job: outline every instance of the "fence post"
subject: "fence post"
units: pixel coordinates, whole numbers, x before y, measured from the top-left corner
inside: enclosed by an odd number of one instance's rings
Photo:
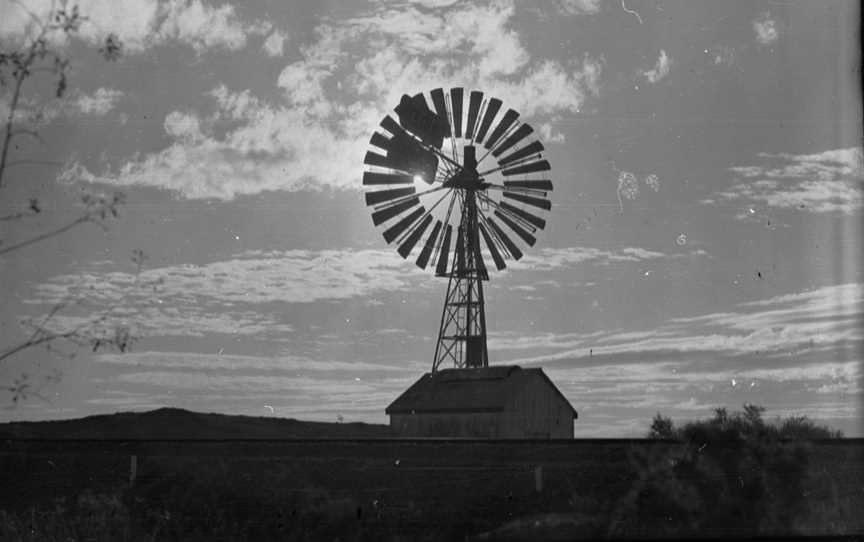
[[[543,477],[542,466],[538,466],[534,468],[534,473],[535,491],[538,493],[542,492],[543,488]]]
[[[138,455],[134,454],[130,456],[130,467],[129,482],[131,486],[133,484],[137,476],[137,469],[138,463],[137,456]]]

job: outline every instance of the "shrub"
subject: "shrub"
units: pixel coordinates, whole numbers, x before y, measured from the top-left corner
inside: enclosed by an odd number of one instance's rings
[[[634,450],[630,460],[638,474],[632,488],[616,506],[610,518],[609,534],[687,535],[696,533],[720,536],[725,535],[791,534],[795,532],[795,526],[806,514],[804,495],[812,439],[842,437],[842,433],[817,424],[805,417],[793,417],[769,423],[763,419],[764,408],[746,403],[742,411],[729,413],[723,408],[716,409],[711,419],[688,422],[678,428],[668,417],[657,414],[652,421],[647,437],[672,441],[669,447],[649,450]]]

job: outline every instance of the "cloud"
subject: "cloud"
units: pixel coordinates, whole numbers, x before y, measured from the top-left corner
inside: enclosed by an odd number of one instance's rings
[[[60,118],[70,118],[82,115],[95,116],[102,116],[113,110],[125,95],[122,91],[110,88],[102,87],[89,94],[76,90],[71,92],[61,99],[53,99],[45,102],[26,96],[19,99],[14,116],[14,123],[18,125],[27,125],[32,128],[38,128],[43,127]],[[9,96],[5,95],[0,98],[0,118],[6,119],[9,115]]]
[[[283,54],[285,43],[288,37],[287,35],[277,30],[271,33],[262,44],[264,50],[270,57],[277,57]]]
[[[183,140],[196,141],[203,138],[200,124],[200,120],[196,115],[185,113],[178,111],[174,111],[166,116],[164,123],[165,132],[171,137],[177,140]]]
[[[587,262],[592,262],[596,264],[605,266],[613,263],[628,262],[636,262],[661,258],[670,257],[667,254],[636,247],[628,247],[613,251],[597,249],[590,247],[567,247],[565,248],[544,248],[527,255],[520,260],[511,263],[509,268],[515,271],[524,270],[545,271],[575,266]]]
[[[584,436],[603,434],[621,436],[621,429],[602,428],[605,418],[629,422],[647,432],[648,418],[655,412],[690,420],[696,411],[708,416],[715,407],[754,403],[766,406],[772,415],[801,415],[843,424],[844,429],[862,416],[861,401],[864,382],[861,353],[864,342],[864,285],[857,283],[830,286],[739,304],[733,311],[670,319],[652,329],[530,335],[519,333],[492,333],[488,345],[500,362],[541,366],[580,412],[580,422],[588,424],[580,430]]]
[[[111,270],[103,265],[94,264],[73,274],[60,275],[34,287],[26,303],[39,312],[71,299],[86,299],[86,303],[74,303],[52,319],[52,329],[61,332],[92,321],[95,315],[108,311],[112,325],[128,325],[137,337],[206,337],[211,334],[263,337],[276,341],[289,340],[294,327],[278,304],[302,304],[359,299],[370,305],[381,304],[380,298],[392,294],[416,293],[436,286],[423,271],[391,250],[329,250],[249,251],[229,259],[196,266],[181,265],[146,268],[138,274]],[[515,263],[506,273],[549,272],[590,264],[604,266],[674,257],[663,253],[631,247],[616,250],[570,247],[558,249],[544,249]],[[537,280],[535,286],[556,287],[555,281]],[[335,344],[336,337],[327,343]]]
[[[259,304],[275,302],[302,303],[373,296],[382,292],[414,289],[414,282],[427,275],[391,250],[326,250],[320,251],[290,250],[267,252],[251,251],[228,260],[218,261],[203,265],[180,265],[144,269],[137,280],[143,284],[157,283],[158,298],[169,304],[172,299],[193,303],[218,302],[226,304]],[[72,275],[62,275],[36,287],[30,303],[54,304],[79,291],[94,291],[87,297],[94,302],[114,303],[121,300],[123,295],[136,284],[136,276],[130,273],[90,271]],[[152,297],[148,291],[141,294]]]
[[[112,110],[124,95],[123,91],[101,87],[100,86],[92,95],[82,94],[74,102],[80,112],[84,114],[103,115]]]
[[[213,304],[202,306],[178,300],[167,300],[163,297],[148,298],[141,295],[121,305],[108,310],[111,331],[117,326],[126,326],[137,339],[148,337],[210,337],[214,334],[230,335],[237,337],[256,337],[279,341],[287,340],[287,335],[294,331],[293,327],[280,321],[275,315],[270,315],[257,311],[232,310],[228,307],[220,307],[218,312],[212,310]],[[50,328],[59,333],[85,326],[94,320],[94,315],[81,311],[70,311],[69,314],[58,315],[52,318]],[[105,327],[95,326],[100,329]]]
[[[275,302],[304,303],[360,297],[371,298],[384,292],[415,291],[429,275],[390,249],[367,249],[363,250],[326,250],[248,251],[229,259],[201,265],[183,265],[145,268],[136,279],[135,274],[116,271],[83,270],[75,274],[60,275],[36,287],[28,304],[53,305],[82,292],[94,303],[118,303],[136,283],[157,285],[157,296],[161,304],[179,300],[189,303],[262,304]],[[588,262],[604,265],[669,257],[663,253],[631,247],[613,251],[582,247],[570,247],[557,249],[544,249],[513,264],[511,272],[563,269]],[[142,292],[142,296],[153,297],[150,292]]]
[[[559,0],[559,7],[564,13],[571,14],[595,14],[599,12],[601,3],[601,0]]]
[[[718,65],[731,66],[735,59],[735,51],[731,46],[723,44],[713,46],[710,50],[710,54],[713,55],[713,59],[714,65]]]
[[[553,132],[553,128],[551,123],[544,123],[539,126],[538,131],[543,142],[546,143],[550,143],[563,144],[566,140],[566,136],[560,132]]]
[[[729,169],[739,177],[731,188],[714,195],[718,198],[729,201],[739,201],[743,204],[762,204],[774,208],[803,209],[817,213],[839,212],[847,214],[858,213],[862,209],[864,185],[864,171],[861,147],[829,150],[820,153],[799,155],[786,153],[775,154],[761,153],[757,156],[769,164],[763,165],[734,167]]]
[[[285,66],[275,81],[282,97],[269,103],[250,94],[250,90],[231,90],[221,85],[206,94],[210,99],[198,112],[203,139],[174,138],[166,148],[131,160],[115,169],[104,167],[95,173],[83,164],[73,163],[68,167],[86,181],[126,186],[131,185],[154,186],[172,191],[181,197],[231,199],[238,195],[273,190],[291,191],[324,188],[359,189],[361,166],[370,135],[382,117],[398,103],[402,94],[453,86],[480,89],[499,98],[526,118],[563,115],[578,111],[587,98],[598,93],[603,61],[586,57],[565,63],[529,56],[518,33],[510,27],[516,11],[512,2],[463,3],[446,10],[422,9],[412,4],[378,5],[357,17],[340,21],[328,20],[315,28],[315,38],[301,49],[301,58]],[[231,118],[237,122],[227,131],[207,132],[204,120]]]
[[[164,17],[155,37],[156,41],[176,40],[190,45],[199,53],[218,47],[233,51],[243,48],[246,43],[247,36],[251,34],[261,34],[269,30],[270,25],[264,22],[248,23],[241,21],[232,5],[226,4],[216,7],[207,5],[198,0],[174,0],[164,4],[162,16]]]
[[[855,283],[824,287],[800,293],[777,296],[764,300],[740,304],[735,311],[670,319],[653,329],[584,334],[576,333],[525,338],[493,335],[489,348],[499,350],[544,350],[548,352],[519,360],[524,363],[565,362],[577,358],[582,360],[596,358],[595,363],[608,363],[626,356],[682,362],[703,358],[715,364],[718,358],[737,357],[748,360],[759,359],[766,363],[775,363],[794,354],[788,363],[798,364],[797,356],[808,353],[840,351],[854,357],[864,338],[864,285]],[[776,370],[788,370],[787,366]]]
[[[771,17],[769,13],[765,12],[753,21],[752,25],[757,41],[763,45],[769,45],[773,43],[777,40],[779,35],[777,30],[775,21]]]
[[[642,72],[642,74],[649,83],[657,83],[666,76],[667,76],[670,71],[672,62],[670,58],[664,50],[661,50],[658,58],[653,68]]]
[[[450,6],[454,4],[460,0],[409,0],[409,2],[415,4],[424,6],[428,8],[440,8]]]
[[[239,372],[289,372],[295,375],[326,377],[328,373],[349,375],[353,377],[357,374],[390,372],[395,373],[416,372],[419,366],[401,361],[393,365],[360,361],[343,361],[314,359],[307,357],[286,355],[264,356],[195,353],[191,352],[142,351],[121,354],[113,353],[100,354],[94,358],[96,363],[114,365],[124,367],[134,367],[136,371],[151,370],[163,371],[168,370],[197,371],[206,370],[221,371],[231,374]]]
[[[262,35],[270,32],[270,24],[263,21],[243,21],[231,4],[215,6],[196,0],[78,0],[77,4],[82,15],[86,18],[76,35],[89,42],[100,43],[110,33],[116,34],[124,44],[124,50],[128,53],[138,53],[152,47],[174,42],[182,43],[191,46],[200,54],[213,49],[237,50],[244,47],[250,35]],[[0,26],[0,37],[18,41],[34,35],[38,27],[33,20],[34,16],[42,21],[56,3],[49,0],[32,0],[26,3],[26,11],[21,3],[10,0],[0,0],[0,12],[4,13],[4,19]]]

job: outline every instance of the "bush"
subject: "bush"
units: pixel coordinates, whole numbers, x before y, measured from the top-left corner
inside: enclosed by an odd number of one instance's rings
[[[669,448],[633,451],[631,461],[638,474],[632,488],[616,506],[610,518],[609,535],[691,535],[696,533],[713,536],[733,535],[740,536],[793,534],[807,512],[804,499],[812,439],[843,437],[841,432],[816,424],[805,417],[793,417],[769,423],[763,420],[764,407],[746,404],[742,411],[730,414],[723,408],[716,409],[713,418],[689,422],[680,427],[658,413],[652,421],[648,437],[671,441]]]

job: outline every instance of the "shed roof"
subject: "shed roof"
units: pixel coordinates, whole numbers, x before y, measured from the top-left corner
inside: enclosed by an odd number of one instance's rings
[[[570,407],[576,417],[577,413],[560,391],[551,381],[541,368],[532,368],[524,369],[518,366],[496,366],[494,367],[463,369],[447,369],[425,374],[388,406],[385,410],[385,414],[412,413],[499,412],[505,409],[508,399],[527,380],[520,377],[538,373],[548,384]]]

